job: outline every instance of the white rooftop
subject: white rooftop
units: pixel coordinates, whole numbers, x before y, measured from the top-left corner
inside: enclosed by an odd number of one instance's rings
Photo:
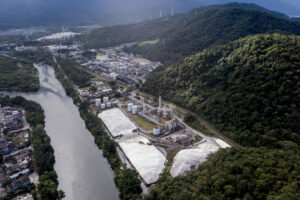
[[[133,136],[127,136],[121,139],[119,142],[120,147],[122,148],[127,157],[135,168],[146,183],[149,184],[155,183],[159,178],[159,174],[163,172],[165,165],[166,159],[162,153],[153,145],[148,145],[149,141],[146,137],[140,136],[136,134],[131,135]]]
[[[98,115],[98,116],[104,123],[114,138],[115,137],[119,136],[123,135],[123,136],[127,135],[132,134],[133,131],[138,129],[137,128],[136,125],[128,119],[122,111],[118,108],[114,108],[103,112]]]

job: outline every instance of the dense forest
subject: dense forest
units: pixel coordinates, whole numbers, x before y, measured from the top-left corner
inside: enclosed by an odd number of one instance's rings
[[[92,77],[91,75],[87,73],[82,70],[78,69],[78,68],[82,67],[78,63],[72,60],[68,59],[64,59],[57,57],[57,60],[60,65],[68,76],[75,84],[81,88],[87,87],[91,84],[90,80]]]
[[[212,46],[226,43],[249,35],[263,33],[277,33],[300,34],[300,23],[284,19],[284,15],[272,12],[252,4],[243,4],[233,3],[220,6],[212,6],[195,9],[185,14],[179,14],[172,17],[168,16],[135,24],[105,27],[93,31],[87,35],[80,36],[81,40],[86,43],[86,48],[99,48],[108,47],[125,43],[137,42],[139,43],[125,50],[136,54],[140,54],[147,58],[167,64],[173,63],[204,49]],[[158,43],[148,43],[148,45],[140,45],[145,41],[154,40],[158,39]]]
[[[228,136],[240,144],[250,146],[270,145],[274,146],[279,145],[280,141],[285,140],[289,140],[296,143],[300,143],[299,123],[300,119],[300,105],[299,101],[300,93],[299,69],[300,61],[300,37],[294,36],[286,36],[278,34],[260,35],[250,36],[222,46],[203,51],[193,56],[187,58],[178,65],[170,67],[163,71],[156,71],[150,75],[143,88],[146,91],[156,95],[161,94],[166,98],[197,112],[213,123]]]
[[[42,200],[53,200],[59,199],[64,196],[63,191],[58,191],[58,182],[56,173],[54,169],[55,158],[54,157],[54,151],[50,143],[50,139],[46,133],[44,129],[45,120],[44,112],[40,105],[34,102],[26,100],[22,97],[9,98],[7,97],[0,97],[0,104],[7,106],[19,106],[24,108],[26,112],[26,119],[31,126],[32,130],[30,136],[30,141],[34,150],[33,152],[34,162],[34,169],[40,176],[37,190],[33,187],[31,188],[31,192],[36,199],[39,195]],[[15,193],[19,193],[23,191],[13,191],[6,196],[3,200],[10,199],[15,196]]]
[[[246,148],[238,149],[232,148],[219,151],[214,155],[209,157],[207,161],[201,165],[197,170],[190,172],[185,176],[180,176],[173,179],[167,174],[163,174],[156,186],[151,190],[150,194],[146,196],[145,200],[190,200],[194,199],[201,200],[227,200],[231,199],[240,200],[296,200],[300,199],[300,165],[299,146],[293,143],[286,151],[266,148]]]
[[[193,54],[212,46],[226,43],[249,35],[263,33],[290,33],[298,35],[300,34],[300,23],[292,22],[272,16],[272,15],[265,12],[245,9],[241,8],[231,8],[213,7],[202,10],[195,10],[195,14],[191,14],[179,20],[168,28],[155,37],[160,39],[160,42],[154,45],[136,45],[126,50],[136,54],[140,54],[152,60],[156,60],[166,64],[171,64]]]
[[[146,196],[146,200],[197,199],[205,200],[212,199],[222,200],[229,199],[240,199],[247,200],[262,199],[273,200],[300,199],[300,147],[300,109],[300,78],[300,37],[277,34],[264,34],[251,36],[197,53],[174,66],[152,73],[144,85],[144,90],[156,95],[160,94],[167,99],[193,110],[214,124],[228,136],[245,147],[221,150],[216,154],[209,156],[208,161],[201,165],[195,170],[190,172],[185,176],[180,176],[173,179],[167,172],[162,175],[157,185],[150,190],[150,194]]]
[[[27,62],[19,60],[15,60],[11,58],[0,56],[0,91],[19,91],[28,92],[37,91],[39,88],[39,82],[37,70],[34,68],[31,62]]]

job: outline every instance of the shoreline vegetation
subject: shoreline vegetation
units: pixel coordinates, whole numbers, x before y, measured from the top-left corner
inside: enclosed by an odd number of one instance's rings
[[[7,106],[19,106],[25,109],[27,122],[29,123],[32,129],[30,136],[30,141],[32,145],[33,149],[33,156],[34,160],[33,165],[34,171],[38,172],[39,178],[39,183],[36,189],[33,184],[28,185],[30,186],[22,187],[15,191],[8,193],[6,197],[1,198],[1,200],[8,200],[20,194],[30,192],[36,200],[38,196],[42,200],[53,200],[60,199],[64,196],[64,192],[60,190],[58,192],[58,184],[57,175],[54,169],[55,160],[54,155],[54,151],[50,143],[51,141],[45,130],[45,117],[44,112],[42,108],[39,104],[32,101],[27,100],[22,97],[16,97],[12,98],[0,96],[0,104]]]
[[[37,70],[33,67],[31,62],[29,62],[22,60],[15,60],[11,58],[0,56],[0,91],[6,91],[10,92],[14,91],[19,92],[36,92],[38,91],[40,86],[39,83]]]

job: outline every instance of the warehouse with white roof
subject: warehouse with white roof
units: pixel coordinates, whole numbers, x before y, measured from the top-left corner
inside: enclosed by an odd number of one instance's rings
[[[107,128],[112,136],[115,138],[119,136],[124,136],[130,134],[132,134],[132,132],[137,130],[137,128],[135,124],[128,119],[125,115],[119,108],[115,108],[115,109],[108,110],[101,113],[98,116],[104,123]]]
[[[150,185],[154,183],[158,180],[160,172],[161,174],[165,167],[166,158],[155,146],[151,145],[149,140],[145,137],[140,135],[136,132],[137,128],[134,123],[130,121],[127,117],[119,108],[112,109],[102,112],[99,116],[106,126],[110,133],[114,138],[119,137],[121,138],[116,139],[121,149],[132,166],[136,169],[143,181],[146,185]]]

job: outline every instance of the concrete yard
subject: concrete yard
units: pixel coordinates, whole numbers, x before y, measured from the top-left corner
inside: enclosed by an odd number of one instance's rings
[[[137,130],[137,128],[133,122],[131,122],[121,110],[117,108],[113,109],[111,109],[103,112],[98,115],[98,116],[104,123],[110,132],[113,137],[124,136],[130,134],[132,134],[133,131]]]

